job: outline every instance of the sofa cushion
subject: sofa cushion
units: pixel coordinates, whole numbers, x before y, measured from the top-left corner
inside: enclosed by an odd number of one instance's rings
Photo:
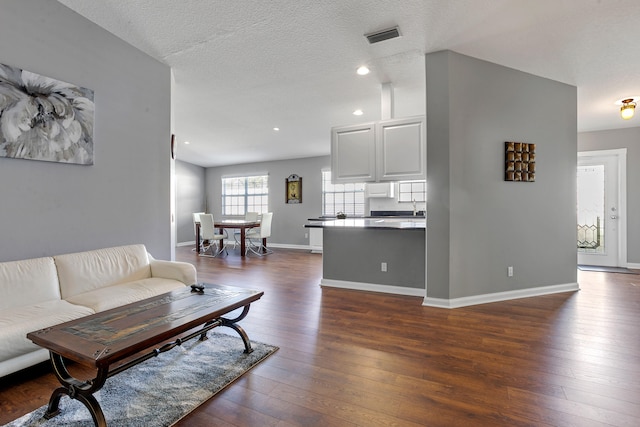
[[[18,261],[0,263],[0,310],[3,314],[6,309],[24,306],[51,300],[60,300],[60,293],[56,269],[53,258],[38,258]]]
[[[151,277],[151,270],[145,245],[140,244],[101,249],[77,253],[54,256],[55,263],[57,268],[62,298],[68,300],[72,296],[95,290],[104,287],[145,279]]]
[[[41,348],[26,338],[27,333],[85,316],[95,313],[91,308],[74,305],[62,300],[56,300],[7,309],[0,311],[0,355],[0,362]]]
[[[91,291],[69,297],[68,301],[72,303],[92,308],[95,312],[99,312],[158,295],[177,289],[185,287],[185,284],[177,280],[160,278],[150,278],[141,280],[124,283],[101,288]]]

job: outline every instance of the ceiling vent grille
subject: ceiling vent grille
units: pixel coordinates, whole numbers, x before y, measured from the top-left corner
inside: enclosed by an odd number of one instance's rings
[[[391,39],[399,37],[400,33],[398,27],[392,27],[394,28],[387,29],[373,33],[365,34],[365,36],[368,40],[370,44],[372,44]]]

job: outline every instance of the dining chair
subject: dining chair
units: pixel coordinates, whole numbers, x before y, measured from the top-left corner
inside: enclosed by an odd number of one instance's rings
[[[260,214],[257,212],[246,212],[244,219],[246,221],[253,221],[251,222],[258,221],[258,219]],[[240,244],[240,240],[241,231],[237,229],[234,232],[234,241],[233,248],[235,249],[237,244]]]
[[[267,248],[263,243],[263,240],[271,236],[271,228],[273,216],[273,212],[269,212],[267,213],[263,213],[261,218],[260,227],[250,229],[245,233],[246,241],[246,254],[249,250],[257,255],[262,256],[273,253],[273,251]]]
[[[204,212],[194,212],[193,214],[192,212],[193,219],[194,231],[194,235],[197,235],[197,230],[196,223],[200,222],[200,215],[206,213]],[[193,248],[192,251],[196,251],[196,248]]]
[[[221,241],[228,238],[226,230],[223,230],[223,234],[216,233],[215,224],[212,214],[200,214],[201,236],[201,242],[202,248],[201,246],[200,256],[216,257],[222,253],[228,254],[226,250],[226,242],[221,246]],[[217,251],[213,252],[214,245],[218,247]],[[207,253],[211,248],[211,254]],[[205,245],[204,242],[208,242],[208,245]]]

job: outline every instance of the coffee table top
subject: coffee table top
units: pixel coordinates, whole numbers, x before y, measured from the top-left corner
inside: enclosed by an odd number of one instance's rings
[[[246,305],[261,298],[264,292],[234,287],[211,284],[205,284],[204,293],[194,292],[189,287],[74,320],[27,334],[28,338],[38,345],[86,366],[95,367],[104,367],[168,340]]]

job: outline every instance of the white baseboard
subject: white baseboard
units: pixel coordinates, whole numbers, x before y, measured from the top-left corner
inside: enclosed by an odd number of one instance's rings
[[[344,281],[328,279],[321,279],[320,286],[357,290],[403,295],[425,297],[425,292],[424,288],[413,288],[385,285],[356,282]]]
[[[563,284],[510,291],[494,293],[465,297],[450,299],[445,299],[425,297],[423,305],[428,306],[442,308],[457,308],[474,305],[524,298],[539,296],[557,293],[577,291],[580,290],[578,283]]]
[[[627,263],[627,268],[632,269],[640,269],[640,263]]]
[[[296,249],[301,250],[311,250],[311,247],[308,245],[299,245],[287,244],[273,243],[267,242],[267,247],[272,248]]]
[[[564,292],[578,291],[580,289],[578,283],[573,283],[556,285],[495,293],[465,297],[447,300],[448,299],[430,298],[425,296],[425,290],[421,288],[413,288],[385,285],[327,279],[322,278],[319,286],[386,293],[413,296],[423,296],[424,300],[422,305],[441,308],[456,308],[480,304],[510,300]]]
[[[196,242],[194,241],[190,241],[192,242],[183,242],[177,243],[176,247],[189,246],[193,246],[195,247]]]

